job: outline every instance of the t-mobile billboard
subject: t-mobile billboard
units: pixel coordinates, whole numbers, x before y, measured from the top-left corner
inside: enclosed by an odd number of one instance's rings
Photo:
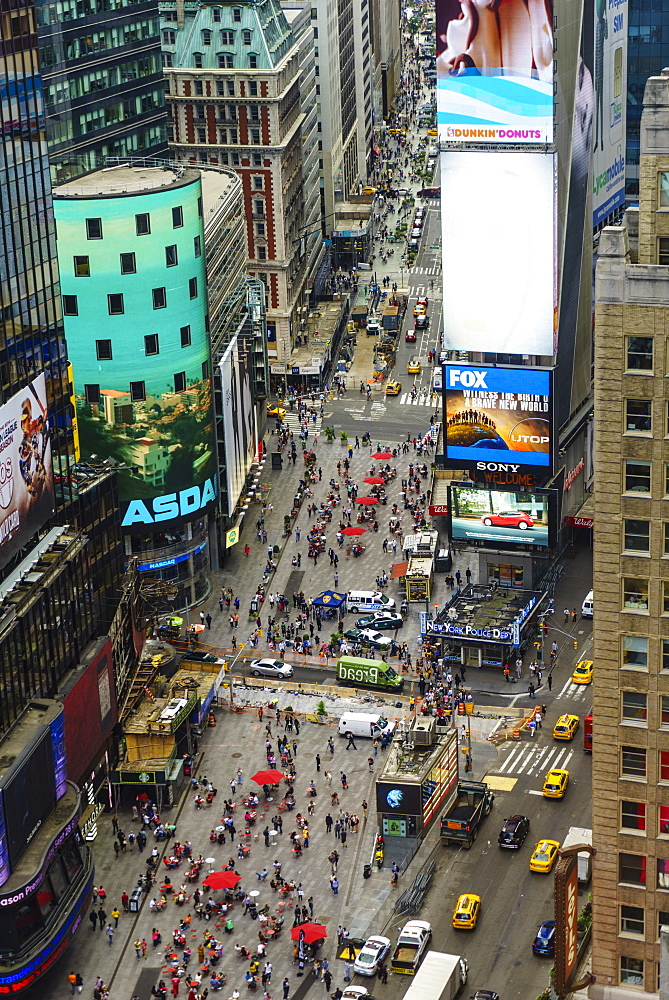
[[[627,40],[628,6],[627,0],[594,0],[594,68],[593,175],[593,229],[605,221],[611,213],[624,205],[625,197],[626,97]]]

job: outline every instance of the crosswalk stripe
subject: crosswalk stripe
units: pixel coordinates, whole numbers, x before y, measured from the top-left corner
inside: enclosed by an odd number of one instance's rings
[[[400,404],[416,406],[434,406],[429,394],[427,398],[419,396],[412,400],[410,394],[405,392],[399,398]]]
[[[512,750],[502,764],[490,773],[495,774],[525,774],[532,776],[538,773],[543,773],[553,769],[567,769],[575,750],[571,748],[546,745],[542,747],[529,747],[525,746]]]

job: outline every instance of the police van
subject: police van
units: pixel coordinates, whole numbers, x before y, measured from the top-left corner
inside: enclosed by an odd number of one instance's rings
[[[396,604],[393,599],[380,592],[362,591],[351,591],[347,594],[346,605],[347,611],[351,612],[360,613],[378,611],[396,611]]]

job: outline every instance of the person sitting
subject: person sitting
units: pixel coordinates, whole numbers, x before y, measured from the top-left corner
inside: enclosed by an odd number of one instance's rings
[[[264,866],[261,872],[256,872],[258,882],[259,881],[265,881],[267,877],[268,873],[268,869]]]

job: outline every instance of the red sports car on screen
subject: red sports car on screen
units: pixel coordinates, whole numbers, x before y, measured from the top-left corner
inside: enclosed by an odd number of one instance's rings
[[[534,523],[532,518],[527,513],[516,511],[507,511],[503,510],[496,513],[486,514],[481,517],[481,522],[487,526],[498,526],[516,528],[525,530],[532,527]]]

